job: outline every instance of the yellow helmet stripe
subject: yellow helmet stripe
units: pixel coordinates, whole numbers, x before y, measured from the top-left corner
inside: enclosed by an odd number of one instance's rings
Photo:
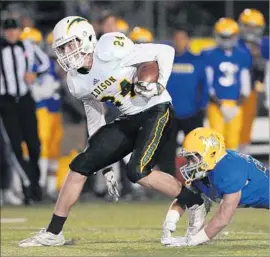
[[[72,20],[67,28],[67,33],[68,33],[70,29],[73,24],[78,23],[84,21],[88,22],[86,21],[88,20],[81,18],[74,18],[76,19]]]

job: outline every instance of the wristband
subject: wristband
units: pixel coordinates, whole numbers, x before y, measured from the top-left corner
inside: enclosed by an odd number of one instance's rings
[[[210,240],[206,233],[204,229],[200,230],[196,235],[190,237],[188,241],[188,245],[193,246],[201,244],[206,242]]]

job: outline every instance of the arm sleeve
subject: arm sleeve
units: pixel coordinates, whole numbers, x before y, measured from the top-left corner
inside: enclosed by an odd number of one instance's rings
[[[243,95],[246,97],[248,97],[250,93],[251,89],[251,80],[250,73],[248,69],[245,68],[241,70],[240,77],[241,93]]]
[[[90,100],[83,100],[84,107],[87,119],[87,125],[89,137],[91,137],[98,129],[106,124],[104,115],[104,111],[103,104],[100,102],[94,99]]]
[[[27,69],[28,72],[32,72],[35,67],[35,59],[33,45],[29,40],[23,40],[22,42],[24,46],[25,50],[27,54],[26,57],[28,66]]]
[[[215,94],[215,90],[213,86],[214,75],[214,71],[212,67],[210,66],[206,66],[205,70],[206,72],[207,81],[208,85],[209,93],[210,96],[214,96]]]
[[[122,59],[121,64],[123,67],[128,66],[136,66],[141,63],[153,61],[157,61],[159,68],[159,77],[158,82],[165,87],[166,87],[168,80],[172,70],[175,52],[174,48],[170,46],[161,44],[154,44],[150,43],[148,44],[135,44],[132,51]]]
[[[40,74],[45,72],[49,69],[50,65],[50,61],[48,55],[44,52],[42,51],[40,47],[35,44],[33,45],[34,49],[34,55],[36,60],[37,58],[38,63],[38,67],[37,72],[38,73]]]

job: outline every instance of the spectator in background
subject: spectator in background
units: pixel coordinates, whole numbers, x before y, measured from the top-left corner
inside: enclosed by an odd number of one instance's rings
[[[50,58],[50,66],[47,72],[39,76],[32,87],[32,92],[37,105],[37,111],[36,111],[38,123],[38,132],[41,143],[41,155],[39,160],[40,174],[39,183],[44,193],[45,191],[50,198],[56,197],[56,176],[57,162],[56,160],[59,156],[60,144],[63,132],[62,131],[60,109],[60,95],[55,91],[60,87],[59,78],[55,72],[55,62]],[[44,43],[42,33],[36,28],[27,27],[22,30],[21,37],[22,40],[28,40],[41,47]],[[54,167],[54,172],[50,174],[47,173],[52,166]],[[36,68],[39,64],[39,60],[36,60]],[[49,159],[54,159],[54,160],[49,161]],[[51,40],[50,44],[52,44]],[[51,39],[52,41],[52,34]]]
[[[263,14],[259,11],[255,9],[246,9],[239,15],[240,37],[238,44],[244,50],[249,57],[252,64],[250,68],[251,78],[251,92],[245,101],[243,105],[243,124],[241,132],[240,141],[240,151],[248,153],[248,145],[250,144],[251,138],[252,125],[255,118],[257,114],[257,100],[258,96],[256,86],[263,82],[264,78],[265,65],[265,61],[261,55],[260,46],[261,41],[263,34],[265,26],[265,22]]]
[[[161,158],[160,168],[170,173],[174,172],[174,162],[177,145],[177,136],[179,131],[183,131],[185,135],[197,127],[202,127],[205,110],[208,100],[208,86],[206,77],[204,64],[200,57],[191,53],[189,48],[190,40],[189,32],[184,27],[180,27],[175,29],[173,36],[173,40],[176,52],[173,68],[170,78],[167,85],[167,89],[171,96],[176,116],[177,117],[173,120],[172,139],[172,143],[171,147],[167,149],[166,154],[164,153],[167,158]]]
[[[40,152],[40,144],[38,136],[36,113],[36,105],[31,95],[31,85],[35,82],[37,75],[47,71],[49,67],[49,58],[40,48],[29,41],[19,41],[21,30],[18,21],[14,19],[8,19],[3,22],[3,32],[4,38],[1,38],[1,49],[0,53],[1,69],[0,98],[0,112],[3,122],[5,128],[16,156],[20,164],[28,175],[31,182],[31,190],[30,194],[32,199],[38,201],[42,200],[42,195],[39,183],[40,170],[38,164]],[[30,159],[28,163],[24,160],[22,153],[22,142],[25,141],[28,149]],[[36,72],[32,72],[36,58],[40,59],[40,64]],[[29,199],[26,194],[25,203],[29,203]]]
[[[129,27],[128,23],[123,19],[119,18],[116,21],[116,25],[117,31],[122,33],[126,35],[127,35],[129,31]]]
[[[59,160],[61,153],[61,146],[63,135],[63,123],[61,105],[61,96],[59,92],[55,90],[49,99],[47,99],[47,108],[49,113],[50,119],[50,131],[51,135],[50,138],[50,142],[48,146],[48,170],[47,193],[52,199],[56,194],[56,177],[59,164]],[[47,53],[50,58],[50,65],[49,74],[53,77],[54,81],[60,84],[61,79],[60,77],[59,70],[60,70],[56,61],[56,57],[54,53],[51,49],[52,48],[53,38],[51,31],[46,38]]]
[[[9,163],[8,160],[9,156],[11,153],[7,151],[7,148],[3,133],[4,133],[4,129],[2,123],[1,116],[0,119],[0,178],[1,176],[0,185],[0,189],[1,193],[0,200],[0,206],[1,206],[5,203],[11,204],[14,205],[21,205],[22,203],[21,199],[16,196],[12,191],[10,188],[12,173],[12,168]]]
[[[215,25],[214,30],[214,34],[217,45],[217,47],[201,52],[207,68],[207,75],[209,83],[210,102],[208,110],[208,117],[211,128],[221,133],[225,137],[226,148],[230,149],[237,150],[239,143],[242,128],[243,110],[242,104],[246,98],[250,93],[250,76],[249,69],[251,65],[249,57],[243,49],[237,46],[237,42],[239,34],[239,27],[236,21],[230,18],[221,18]]]
[[[136,27],[134,28],[133,28],[129,35],[130,39],[135,43],[139,44],[140,43],[152,43],[153,41],[153,35],[151,31],[146,28],[142,27]]]
[[[262,39],[261,46],[261,53],[262,57],[266,60],[265,71],[264,78],[264,82],[265,100],[265,105],[264,103],[265,108],[269,111],[269,107],[270,103],[269,104],[270,98],[270,78],[269,80],[270,73],[270,69],[269,52],[270,51],[269,44],[269,37],[265,37]]]
[[[111,11],[107,10],[103,10],[100,15],[98,19],[98,21],[95,27],[95,29],[96,27],[98,32],[97,35],[97,39],[99,39],[103,34],[111,32],[117,32],[117,17],[114,15],[113,15]]]

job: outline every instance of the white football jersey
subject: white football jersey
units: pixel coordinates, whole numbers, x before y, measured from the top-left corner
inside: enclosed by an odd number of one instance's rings
[[[161,95],[150,98],[146,98],[135,94],[132,84],[136,76],[137,67],[140,63],[152,61],[157,61],[159,68],[159,77],[158,82],[165,87],[171,72],[174,56],[174,49],[168,45],[154,44],[135,44],[122,33],[117,32],[104,34],[97,43],[93,57],[93,62],[91,70],[88,74],[82,74],[76,71],[68,72],[67,77],[67,84],[72,95],[84,102],[86,112],[88,121],[88,128],[92,127],[90,135],[96,131],[92,126],[96,124],[97,128],[105,124],[104,117],[97,117],[103,114],[102,102],[111,102],[119,109],[122,114],[131,115],[141,112],[157,104],[165,102],[170,102],[171,98],[167,90],[164,90]],[[98,126],[97,121],[101,121]]]

